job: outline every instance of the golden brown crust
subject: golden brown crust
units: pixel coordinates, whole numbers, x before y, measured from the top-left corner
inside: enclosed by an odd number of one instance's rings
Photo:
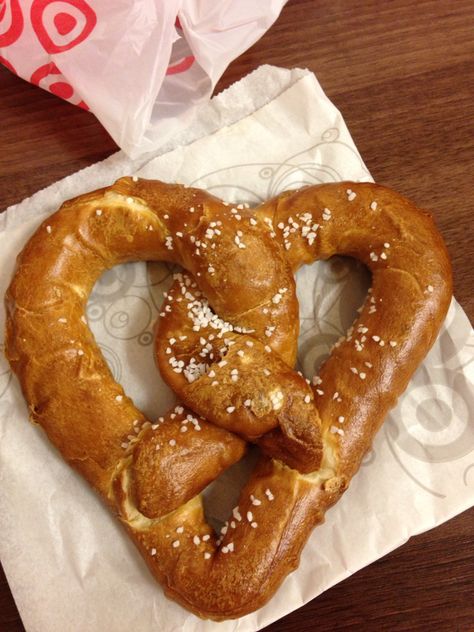
[[[178,508],[198,494],[230,466],[242,458],[245,452],[245,442],[196,415],[190,410],[178,405],[174,410],[158,420],[156,424],[150,425],[137,443],[132,458],[133,493],[137,509],[147,518],[158,518]]]
[[[452,292],[451,271],[446,249],[429,215],[395,192],[371,183],[342,183],[322,185],[283,194],[253,210],[227,205],[201,190],[124,177],[112,186],[71,200],[41,225],[18,258],[18,269],[7,293],[6,355],[19,378],[33,421],[41,425],[66,460],[86,477],[116,511],[167,594],[197,614],[218,620],[241,616],[263,605],[297,563],[307,536],[349,484],[381,423],[434,341],[447,310]],[[180,405],[156,423],[147,420],[114,380],[83,317],[88,295],[100,272],[120,262],[147,259],[180,263],[192,276],[178,278],[164,305],[158,329],[157,358],[164,377],[197,416]],[[292,274],[301,264],[341,254],[360,259],[372,272],[372,288],[356,322],[332,353],[310,385],[293,371],[298,331],[295,286]],[[262,455],[220,537],[207,525],[199,493],[203,487],[242,455],[246,444],[238,435],[261,445]]]

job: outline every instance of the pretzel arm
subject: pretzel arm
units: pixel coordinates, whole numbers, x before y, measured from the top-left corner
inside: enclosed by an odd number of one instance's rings
[[[285,248],[290,265],[295,271],[300,265],[339,254],[359,259],[368,267],[372,275],[372,286],[359,315],[347,335],[339,341],[313,381],[315,400],[322,422],[323,441],[325,445],[337,444],[341,469],[348,478],[353,476],[381,423],[406,387],[413,373],[433,344],[448,309],[452,293],[452,272],[446,248],[430,216],[401,195],[382,186],[366,183],[338,183],[320,185],[285,194],[257,209],[257,215],[271,217],[279,240]]]
[[[175,510],[198,494],[230,466],[242,458],[247,444],[234,435],[212,424],[179,404],[171,412],[160,418],[152,425],[148,424],[142,433],[135,438],[133,448],[130,452],[132,456],[131,465],[133,485],[132,492],[137,509],[147,518],[155,518],[163,516]]]
[[[153,575],[163,584],[165,591],[169,596],[203,617],[218,620],[239,617],[263,605],[274,592],[286,575],[297,567],[301,550],[314,526],[323,520],[325,510],[336,501],[341,491],[341,482],[328,482],[331,477],[331,469],[308,478],[274,461],[261,458],[243,491],[237,504],[218,538],[206,522],[200,497],[196,497],[176,511],[159,520],[147,520],[139,513],[131,500],[132,477],[129,470],[124,469],[116,483],[116,491],[122,519],[134,538]]]
[[[5,297],[7,315],[5,345],[5,352],[19,380],[28,405],[31,420],[40,425],[67,461],[81,473],[101,493],[108,499],[113,476],[137,424],[141,427],[147,420],[115,381],[88,327],[85,310],[89,293],[101,273],[119,263],[138,260],[154,260],[183,263],[179,248],[169,248],[172,231],[185,230],[189,217],[196,223],[207,204],[215,204],[215,198],[202,191],[174,185],[124,178],[111,187],[90,193],[65,203],[60,210],[44,221],[18,257],[16,273]],[[182,211],[193,207],[198,211],[193,214]]]

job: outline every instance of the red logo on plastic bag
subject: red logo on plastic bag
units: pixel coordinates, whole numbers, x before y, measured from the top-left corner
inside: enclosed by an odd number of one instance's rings
[[[175,64],[168,66],[166,73],[166,75],[170,75],[184,72],[190,68],[194,62],[196,58],[192,55],[190,55],[185,57],[179,62]]]
[[[173,47],[170,63],[167,68],[166,75],[172,75],[182,73],[188,70],[193,65],[195,58],[193,54],[187,55],[183,54],[186,50],[189,51],[189,47],[184,39],[182,37]],[[175,21],[175,28],[180,31],[182,31],[182,27],[178,15]]]
[[[17,40],[22,33],[24,24],[23,15],[18,0],[0,0],[0,47],[7,47]]]
[[[31,9],[31,21],[36,34],[45,51],[49,53],[59,53],[71,49],[86,39],[96,25],[97,19],[95,12],[84,0],[34,0]]]
[[[54,63],[51,62],[38,68],[31,76],[30,82],[62,98],[67,101],[84,109],[89,110],[87,104],[75,95],[74,89],[66,80]]]

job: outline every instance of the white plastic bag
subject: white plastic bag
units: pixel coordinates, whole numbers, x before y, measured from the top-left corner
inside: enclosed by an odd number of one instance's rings
[[[156,149],[190,121],[195,107],[210,96],[216,83],[230,62],[257,41],[277,18],[286,0],[0,0],[0,62],[23,78],[75,104],[92,111],[120,147],[132,157]]]

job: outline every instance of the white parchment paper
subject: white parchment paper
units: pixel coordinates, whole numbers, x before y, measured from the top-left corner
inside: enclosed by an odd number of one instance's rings
[[[83,480],[64,463],[39,430],[28,423],[26,406],[2,353],[0,366],[0,555],[26,629],[30,632],[91,632],[252,631],[257,630],[304,604],[324,590],[405,542],[410,536],[440,524],[473,504],[474,473],[473,378],[474,334],[460,306],[453,300],[439,339],[385,423],[348,492],[328,514],[326,523],[314,531],[302,555],[300,568],[288,577],[274,598],[261,610],[238,620],[217,624],[200,620],[166,598],[116,520]],[[371,179],[340,115],[309,72],[262,67],[205,106],[195,126],[156,156],[149,155],[133,162],[120,153],[49,187],[0,216],[0,295],[4,293],[13,272],[15,256],[44,217],[67,198],[112,182],[115,178],[129,173],[206,188],[227,200],[254,203],[291,187],[326,181]],[[152,354],[152,326],[173,270],[162,264],[128,264],[106,273],[95,287],[88,306],[88,320],[116,378],[148,416],[154,419],[175,401],[155,370]],[[337,338],[346,331],[363,299],[369,281],[362,267],[338,258],[303,269],[298,275],[301,328],[299,365],[311,377]],[[233,483],[227,479],[214,494],[215,516],[219,516],[219,499]],[[4,314],[2,306],[0,325],[3,332]]]

